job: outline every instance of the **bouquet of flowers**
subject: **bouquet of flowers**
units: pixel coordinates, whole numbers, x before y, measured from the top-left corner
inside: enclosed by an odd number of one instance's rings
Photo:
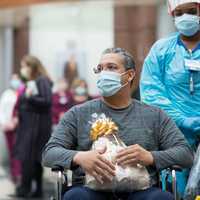
[[[93,176],[86,174],[86,186],[92,189],[96,190],[111,191],[124,192],[128,192],[146,189],[150,187],[150,180],[149,175],[147,169],[143,166],[139,164],[135,166],[130,166],[122,167],[116,163],[116,156],[118,152],[122,149],[126,147],[122,140],[119,138],[118,133],[119,130],[116,124],[109,118],[108,118],[103,114],[99,115],[101,116],[96,115],[92,124],[90,135],[93,142],[92,150],[96,150],[106,148],[106,150],[103,155],[106,159],[114,164],[116,169],[115,174],[117,174],[113,178],[111,182],[105,182],[102,184],[95,180]]]

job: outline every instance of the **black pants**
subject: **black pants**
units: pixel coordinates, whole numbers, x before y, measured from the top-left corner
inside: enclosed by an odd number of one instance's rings
[[[32,187],[32,182],[35,181],[36,185],[36,193],[37,192],[42,192],[42,181],[43,169],[41,163],[37,161],[32,162],[30,161],[26,161],[22,162],[22,173],[21,188],[27,193],[32,192],[31,191]],[[35,192],[35,191],[32,191],[33,192]]]

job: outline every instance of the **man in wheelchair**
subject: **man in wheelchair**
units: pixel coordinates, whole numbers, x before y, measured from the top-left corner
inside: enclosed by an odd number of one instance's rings
[[[45,148],[43,154],[43,165],[49,167],[60,166],[64,168],[73,170],[73,178],[74,186],[69,189],[64,195],[63,200],[102,200],[118,198],[126,200],[153,200],[157,199],[168,200],[174,199],[171,193],[162,191],[157,187],[157,172],[163,169],[174,165],[178,165],[184,168],[192,167],[193,156],[190,148],[186,142],[182,134],[171,119],[161,110],[155,107],[149,106],[131,98],[131,89],[135,75],[135,66],[133,58],[126,50],[119,48],[111,48],[105,50],[102,55],[99,64],[95,70],[98,75],[97,86],[102,97],[74,107],[66,113],[55,130]],[[81,178],[84,173],[91,174],[99,183],[109,182],[115,175],[115,165],[108,161],[101,155],[105,152],[105,148],[97,151],[91,150],[92,142],[89,133],[90,133],[92,117],[96,113],[103,113],[114,121],[119,126],[119,138],[128,146],[117,153],[116,160],[117,164],[121,166],[133,166],[140,164],[146,167],[150,176],[151,187],[145,190],[133,192],[115,193],[111,191],[109,192],[94,190],[84,186]]]

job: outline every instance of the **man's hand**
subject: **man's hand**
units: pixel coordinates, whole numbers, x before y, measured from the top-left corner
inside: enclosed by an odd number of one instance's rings
[[[118,152],[117,159],[117,163],[122,166],[134,166],[138,164],[141,164],[145,166],[152,165],[154,161],[153,157],[151,153],[140,146],[141,145],[135,144],[137,145],[132,145]]]
[[[19,118],[15,117],[8,123],[7,123],[3,126],[2,127],[3,131],[11,131],[15,130],[18,124],[18,119]]]
[[[29,88],[27,88],[25,92],[26,97],[28,98],[33,95],[31,94],[33,93],[31,89]]]
[[[103,151],[93,151],[79,152],[74,156],[73,163],[82,167],[84,171],[93,176],[96,180],[102,184],[105,182],[110,181],[112,181],[113,176],[115,176],[115,166],[110,162],[104,158],[101,154],[105,152],[105,150],[101,150]]]
[[[6,123],[3,127],[3,130],[6,131],[13,131],[15,128],[14,124],[11,122],[10,123]]]
[[[61,112],[59,115],[59,120],[62,120],[60,119],[64,116],[65,112]]]

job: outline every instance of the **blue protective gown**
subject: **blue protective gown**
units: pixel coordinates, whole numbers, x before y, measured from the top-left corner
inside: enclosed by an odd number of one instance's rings
[[[194,92],[192,95],[190,92],[190,79],[191,73],[185,63],[185,59],[197,60],[200,61],[200,43],[191,51],[188,50],[183,43],[180,38],[180,34],[176,33],[167,38],[162,39],[156,42],[151,49],[144,63],[140,82],[140,86],[141,100],[146,103],[152,105],[157,106],[164,110],[176,123],[181,130],[192,147],[195,147],[198,137],[198,133],[192,133],[185,130],[183,128],[181,125],[184,120],[189,117],[200,117],[200,72],[192,72],[193,79],[194,85]],[[186,175],[180,175],[178,184],[179,192],[183,195],[184,190],[186,182]]]
[[[167,38],[163,39],[156,42],[151,49],[149,54],[145,60],[142,72],[140,84],[140,89],[141,97],[142,101],[148,104],[154,105],[159,107],[168,113],[169,116],[175,121],[179,128],[182,128],[181,125],[184,119],[188,117],[195,117],[200,116],[200,72],[196,72],[196,71],[192,73],[194,84],[194,92],[192,95],[190,92],[190,72],[185,64],[185,59],[189,59],[196,60],[200,61],[200,42],[192,52],[188,51],[188,50],[180,39],[180,34],[175,34]],[[193,145],[197,139],[197,133],[193,134],[183,130],[185,136],[191,145]]]

